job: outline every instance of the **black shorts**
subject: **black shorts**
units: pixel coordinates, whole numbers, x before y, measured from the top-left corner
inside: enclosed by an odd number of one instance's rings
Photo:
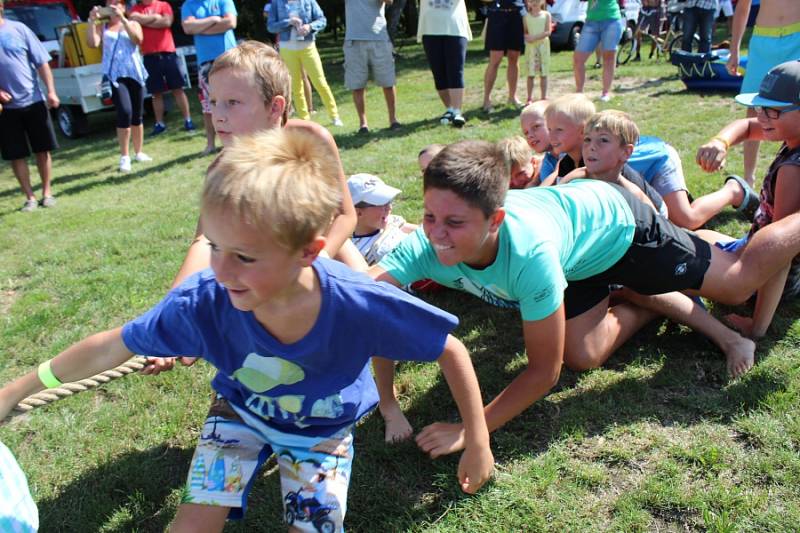
[[[502,51],[506,52],[510,50],[515,51],[524,52],[524,33],[522,16],[517,8],[512,10],[490,11],[488,15],[487,22],[485,45],[485,50],[490,51]]]
[[[50,152],[58,147],[54,130],[49,111],[45,103],[41,101],[22,108],[10,108],[4,107],[0,117],[0,151],[3,160],[9,161],[27,158],[32,153]]]
[[[173,52],[158,53],[148,54],[143,57],[144,65],[148,73],[148,77],[146,81],[147,90],[152,94],[158,94],[170,90],[181,89],[184,85],[184,80],[183,75],[180,70],[178,58],[177,54]]]
[[[652,210],[619,185],[611,185],[622,194],[632,211],[635,222],[635,231],[633,241],[624,256],[606,271],[581,281],[570,281],[564,296],[566,318],[573,318],[589,310],[609,295],[609,285],[622,285],[642,294],[651,295],[700,288],[711,261],[711,249],[708,243],[693,233],[678,227]]]

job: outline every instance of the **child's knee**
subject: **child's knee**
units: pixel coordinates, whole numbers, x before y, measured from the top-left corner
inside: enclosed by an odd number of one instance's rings
[[[230,509],[226,507],[192,504],[181,504],[175,517],[169,529],[169,533],[182,533],[217,532],[222,531]]]
[[[578,342],[573,344],[569,343],[565,346],[564,361],[565,366],[571,370],[577,372],[587,371],[601,366],[604,361],[600,359],[599,354],[593,347],[583,342]]]

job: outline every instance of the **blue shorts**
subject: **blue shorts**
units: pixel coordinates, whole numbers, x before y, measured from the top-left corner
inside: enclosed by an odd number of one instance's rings
[[[716,247],[726,252],[731,253],[737,253],[745,247],[749,239],[748,234],[738,239],[729,241],[719,241],[715,243]]]
[[[749,45],[747,65],[740,93],[754,93],[758,92],[762,80],[770,69],[784,62],[793,60],[800,59],[800,31],[778,37],[776,36],[752,35]]]
[[[615,51],[618,45],[625,27],[625,21],[621,18],[602,21],[588,21],[583,25],[576,51],[589,53],[593,52],[599,43],[602,43],[602,49],[605,51]]]
[[[229,519],[241,518],[246,510],[246,500],[260,467],[274,454],[279,468],[285,521],[301,532],[342,531],[353,456],[352,426],[329,437],[307,437],[280,432],[256,421],[252,414],[236,412],[223,397],[217,397],[210,409],[191,463],[183,503],[230,507]]]
[[[184,85],[184,79],[179,66],[178,55],[173,52],[147,54],[143,56],[143,62],[148,74],[146,82],[147,90],[152,94],[159,94],[169,90],[181,89]]]

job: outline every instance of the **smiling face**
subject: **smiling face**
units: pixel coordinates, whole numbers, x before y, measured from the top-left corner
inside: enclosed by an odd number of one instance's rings
[[[577,123],[570,117],[562,113],[555,113],[547,118],[548,131],[553,153],[556,155],[567,154],[577,162],[580,156],[583,134],[583,125]]]
[[[246,135],[262,130],[275,128],[280,126],[280,114],[271,113],[269,106],[264,102],[262,94],[257,86],[253,75],[245,71],[232,68],[228,68],[215,72],[209,77],[209,91],[213,125],[224,146],[228,146],[231,142],[234,135]]]
[[[759,109],[756,116],[758,121],[761,126],[766,139],[771,141],[786,142],[791,149],[800,145],[800,110],[781,112],[778,118],[773,119],[768,117],[766,113],[763,109]],[[779,110],[781,108],[774,108]]]
[[[543,153],[551,150],[550,141],[547,124],[544,116],[537,113],[527,113],[521,117],[521,126],[524,135],[530,147],[538,153]]]
[[[480,208],[472,206],[453,192],[448,190],[433,188],[427,188],[424,193],[424,205],[423,228],[440,262],[446,266],[453,266],[462,262],[474,268],[481,268],[490,265],[496,257],[498,242],[498,232],[505,213],[502,208],[487,218]]]
[[[582,155],[587,171],[591,177],[598,179],[611,178],[616,178],[633,151],[633,144],[623,144],[620,138],[607,130],[601,129],[593,129],[585,133],[582,150]]]
[[[270,234],[233,216],[226,208],[206,208],[202,215],[203,228],[211,249],[211,266],[218,282],[226,288],[233,306],[240,311],[253,311],[259,319],[259,309],[265,305],[290,295],[298,285],[298,279],[304,267],[310,266],[320,248],[317,240],[295,252],[279,245]]]
[[[355,231],[356,235],[366,235],[385,228],[392,210],[392,204],[390,202],[382,206],[357,207],[356,211],[358,219]]]

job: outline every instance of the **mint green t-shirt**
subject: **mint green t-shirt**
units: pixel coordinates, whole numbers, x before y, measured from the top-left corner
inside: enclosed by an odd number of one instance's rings
[[[621,18],[620,8],[617,0],[589,0],[586,19],[588,21],[601,21],[612,20]]]
[[[499,230],[498,251],[495,261],[484,269],[474,269],[462,263],[452,266],[442,265],[421,228],[405,239],[378,264],[402,285],[429,278],[443,285],[471,293],[496,306],[520,308],[523,320],[539,320],[555,312],[563,301],[563,292],[568,282],[584,279],[603,272],[615,264],[628,250],[634,236],[634,218],[623,196],[607,183],[593,180],[577,180],[565,185],[509,191],[505,204],[506,216]]]

